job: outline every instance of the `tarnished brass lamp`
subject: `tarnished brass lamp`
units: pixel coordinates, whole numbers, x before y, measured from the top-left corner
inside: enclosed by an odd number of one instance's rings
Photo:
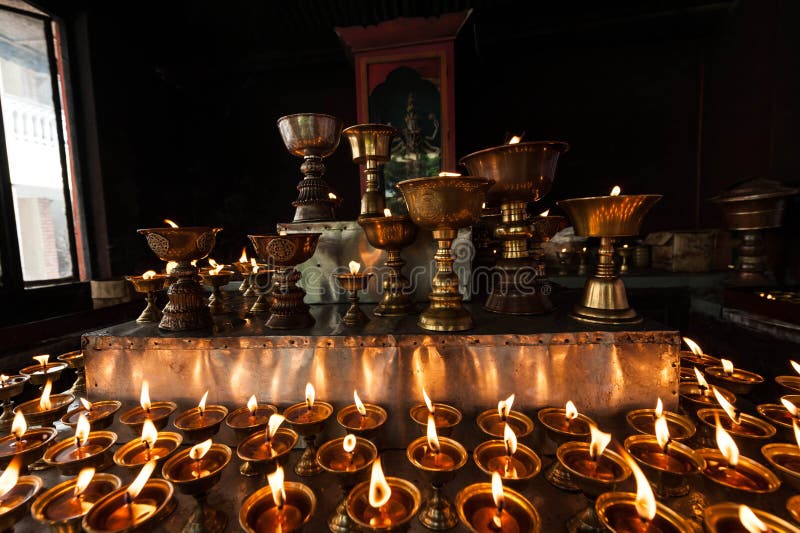
[[[595,274],[587,280],[581,301],[576,305],[571,315],[575,319],[587,322],[606,324],[620,324],[641,322],[642,317],[628,305],[626,290],[623,282],[620,278],[613,258],[614,252],[614,239],[638,235],[644,218],[653,206],[661,199],[662,195],[647,194],[643,195],[613,195],[562,200],[556,203],[565,210],[572,221],[576,236],[600,237],[599,260]]]
[[[385,205],[384,193],[380,186],[379,177],[380,167],[390,160],[392,139],[397,133],[397,129],[391,126],[380,124],[360,124],[346,128],[342,133],[348,140],[351,148],[353,161],[356,164],[365,166],[365,190],[361,198],[360,217],[383,216]]]

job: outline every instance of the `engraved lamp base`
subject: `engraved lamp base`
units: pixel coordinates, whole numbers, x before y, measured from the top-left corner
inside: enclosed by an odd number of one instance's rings
[[[172,276],[178,276],[177,280],[171,284],[167,292],[169,301],[163,311],[163,315],[158,328],[170,331],[184,331],[210,328],[213,324],[211,313],[206,303],[205,292],[197,279],[197,270],[188,262],[180,262],[172,271]]]

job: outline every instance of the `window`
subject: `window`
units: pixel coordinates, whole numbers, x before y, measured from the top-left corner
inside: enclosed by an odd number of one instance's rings
[[[56,45],[57,27],[49,17],[18,0],[1,0],[0,5],[0,112],[2,116],[2,131],[0,147],[0,225],[0,264],[2,268],[2,284],[5,289],[22,289],[57,283],[79,281],[85,273],[80,250],[83,245],[77,222],[80,205],[74,179],[63,92],[63,68],[60,51]]]

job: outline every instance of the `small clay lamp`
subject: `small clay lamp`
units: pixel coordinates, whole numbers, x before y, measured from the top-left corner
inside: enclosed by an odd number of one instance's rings
[[[41,386],[45,385],[47,381],[58,381],[62,372],[68,367],[67,363],[61,362],[49,362],[49,354],[38,355],[33,357],[38,363],[24,368],[20,370],[20,374],[28,376],[31,384]]]
[[[710,488],[716,488],[720,498],[734,501],[753,498],[759,495],[772,493],[779,489],[781,483],[777,476],[767,468],[755,461],[739,455],[739,450],[734,440],[725,430],[717,417],[716,426],[716,439],[718,449],[706,448],[699,449],[695,451],[706,460],[706,467],[702,472],[706,479],[711,482]]]
[[[687,417],[668,411],[664,411],[662,401],[658,397],[656,409],[639,409],[628,412],[626,416],[627,423],[636,433],[648,435],[655,435],[655,422],[662,416],[666,421],[669,433],[670,440],[674,441],[683,442],[687,441],[693,437],[696,431],[695,425]]]
[[[132,408],[122,414],[119,418],[119,422],[126,426],[135,439],[141,434],[144,421],[150,418],[157,430],[163,429],[169,423],[169,418],[177,408],[177,404],[168,401],[150,402],[149,386],[147,381],[143,379],[140,398],[140,405]]]
[[[427,422],[429,414],[433,415],[436,426],[437,434],[444,436],[450,436],[455,428],[460,422],[462,418],[461,412],[456,408],[443,403],[433,403],[424,388],[422,391],[424,403],[414,405],[410,410],[410,416],[417,426],[421,435],[426,435],[427,431]]]
[[[46,450],[52,443],[57,434],[57,429],[50,427],[33,428],[29,430],[24,416],[21,412],[17,412],[12,423],[11,434],[0,439],[0,467],[5,467],[17,457],[20,462],[19,468],[26,472],[29,465],[33,464],[41,458]]]
[[[519,444],[510,423],[505,427],[503,440],[489,440],[478,445],[473,452],[474,461],[481,470],[490,475],[496,471],[504,481],[519,488],[523,486],[539,473],[541,466],[541,461],[534,451],[526,446]]]
[[[690,492],[689,478],[698,474],[705,466],[705,461],[690,448],[682,443],[671,441],[671,435],[666,417],[662,413],[655,422],[655,435],[634,435],[625,439],[624,446],[626,450],[642,468],[655,489],[657,496],[661,499],[686,495]]]
[[[88,467],[81,470],[77,478],[65,481],[42,493],[33,504],[31,512],[34,519],[55,533],[81,533],[81,520],[97,500],[121,486],[121,480],[115,475],[103,473],[96,474],[94,468]]]
[[[501,476],[495,471],[492,475],[492,483],[479,483],[470,485],[461,490],[456,497],[456,508],[461,521],[472,533],[492,533],[510,531],[538,533],[541,527],[541,521],[537,511],[531,502],[520,493],[503,487]]]
[[[797,533],[798,528],[778,517],[760,510],[755,510],[745,505],[727,502],[723,502],[707,507],[704,511],[704,520],[705,530],[709,533],[733,533],[738,532],[742,533],[755,532],[784,533]]]
[[[421,498],[419,490],[411,483],[403,479],[392,477],[384,477],[380,457],[376,457],[372,464],[370,480],[360,483],[353,488],[347,498],[346,505],[347,514],[357,525],[360,531],[367,533],[374,533],[390,531],[401,532],[408,530],[409,524],[420,508]]]
[[[21,458],[15,458],[8,466],[0,477],[0,531],[13,531],[15,524],[24,518],[28,516],[30,507],[34,497],[43,486],[42,480],[36,476],[19,476],[21,466]]]
[[[434,415],[428,414],[427,435],[414,440],[407,448],[407,457],[411,463],[431,485],[431,493],[423,502],[418,514],[419,521],[428,529],[439,531],[453,528],[458,522],[457,512],[453,504],[443,493],[444,485],[455,478],[456,474],[466,463],[468,459],[468,455],[464,447],[455,440],[445,437],[439,438],[436,432]]]
[[[679,405],[683,411],[690,414],[696,418],[696,414],[698,410],[703,408],[718,407],[719,405],[715,395],[702,374],[696,367],[693,370],[697,381],[695,383],[689,382],[680,383],[679,388]],[[721,395],[731,404],[736,404],[736,399],[735,395],[726,389],[715,385],[714,389]]]
[[[175,427],[182,432],[187,442],[192,443],[201,442],[211,438],[218,433],[221,424],[228,414],[228,410],[225,406],[219,405],[206,405],[206,403],[209,391],[206,391],[199,402],[197,407],[185,411],[176,416],[174,423]]]
[[[589,505],[570,519],[567,523],[568,531],[589,530],[602,530],[595,508],[594,502],[600,494],[614,490],[616,486],[626,480],[631,474],[631,470],[624,459],[619,454],[606,449],[611,440],[611,434],[600,431],[594,424],[590,424],[591,439],[589,443],[573,441],[562,444],[558,449],[556,454],[558,460],[569,473],[571,479],[579,488],[589,501]]]
[[[761,450],[762,455],[778,474],[790,487],[796,491],[800,491],[800,429],[797,424],[797,420],[792,420],[792,426],[795,439],[795,443],[791,444],[779,443],[772,443],[764,445]]]
[[[274,470],[276,466],[283,464],[298,440],[298,434],[290,429],[279,427],[285,419],[284,415],[272,414],[264,430],[258,430],[242,441],[237,448],[237,455],[243,462],[239,470],[242,475],[247,477],[262,476]]]
[[[363,437],[357,437],[353,434],[348,434],[344,437],[332,440],[327,442],[320,447],[317,454],[317,461],[323,469],[336,477],[344,495],[328,519],[329,529],[333,532],[347,532],[355,530],[355,524],[346,513],[346,498],[352,487],[365,476],[368,469],[377,456],[377,449],[373,443]]]
[[[596,501],[595,507],[600,523],[613,533],[646,533],[650,532],[669,533],[694,533],[695,529],[688,520],[682,517],[665,505],[656,501],[648,480],[638,466],[630,457],[626,456],[626,462],[633,473],[636,481],[637,493],[621,492],[608,492],[599,496]]]
[[[208,493],[219,481],[223,470],[231,460],[232,452],[230,448],[223,444],[214,444],[210,438],[186,450],[181,451],[173,455],[165,462],[162,470],[164,478],[174,484],[180,492],[194,497],[197,503],[196,509],[192,514],[183,529],[187,531],[204,531],[218,533],[224,532],[228,522],[228,518],[224,512],[209,505],[207,501]]]
[[[785,439],[790,441],[794,441],[793,422],[800,419],[800,411],[794,403],[787,397],[781,397],[781,404],[761,404],[757,406],[757,410],[760,415],[765,418],[777,428],[782,434]]]
[[[375,435],[385,423],[388,417],[386,411],[381,407],[377,405],[368,403],[364,404],[361,400],[356,390],[354,390],[354,403],[346,406],[337,413],[337,422],[348,432],[368,439],[374,437]]]
[[[690,351],[681,350],[680,355],[680,365],[682,369],[696,367],[703,371],[710,366],[720,366],[722,361],[718,358],[704,353],[701,347],[691,339],[687,337],[682,337],[683,341],[689,347]]]
[[[800,375],[784,375],[775,377],[775,382],[786,389],[791,394],[800,393]],[[800,364],[790,359],[790,364],[797,374],[800,374]]]
[[[351,260],[348,265],[349,269],[349,273],[344,273],[336,274],[336,278],[339,285],[346,291],[350,293],[350,306],[346,313],[342,316],[342,321],[345,325],[352,326],[356,326],[366,324],[370,320],[360,308],[358,304],[359,301],[358,292],[366,289],[373,274],[359,273],[361,267],[360,263]]]
[[[521,412],[512,410],[515,394],[511,394],[507,399],[498,401],[497,410],[490,409],[479,414],[477,418],[477,424],[484,433],[492,437],[499,438],[504,438],[506,425],[509,425],[519,439],[523,439],[529,435],[533,430],[534,424],[532,420]]]
[[[322,470],[316,461],[317,448],[316,443],[316,435],[321,432],[334,410],[331,404],[324,402],[315,402],[315,389],[311,383],[307,383],[305,392],[306,400],[291,406],[285,410],[284,414],[286,421],[296,433],[304,438],[306,446],[304,451],[294,468],[295,473],[300,476],[311,476],[319,474]]]
[[[19,375],[15,375],[9,376],[4,374],[0,374],[0,404],[2,407],[2,415],[0,415],[0,433],[4,433],[8,432],[14,418],[14,403],[11,399],[22,393],[26,382],[30,379],[29,376]]]
[[[200,275],[202,282],[206,285],[212,287],[212,293],[209,298],[209,302],[208,306],[212,314],[223,314],[231,311],[230,307],[227,302],[227,298],[222,288],[230,282],[234,272],[223,265],[218,264],[213,258],[208,259],[211,268],[201,270]]]
[[[594,422],[588,417],[579,413],[574,403],[569,399],[563,408],[550,407],[541,409],[536,416],[544,428],[548,437],[558,446],[570,441],[590,441],[590,425]],[[572,492],[579,492],[579,488],[570,478],[569,471],[562,466],[560,461],[554,460],[545,472],[545,479],[559,489]]]
[[[250,275],[252,272],[252,266],[246,252],[246,247],[243,247],[241,255],[238,262],[231,263],[234,269],[240,273],[242,277],[242,282],[240,285],[239,290],[245,299],[256,295],[250,283]]]
[[[157,293],[166,289],[169,285],[170,279],[167,274],[159,274],[152,270],[148,270],[140,276],[126,276],[126,280],[132,284],[136,292],[145,294],[146,307],[135,321],[141,323],[159,322],[162,316],[162,312],[157,305]]]
[[[168,481],[161,479],[149,479],[156,466],[156,461],[152,460],[144,465],[132,483],[115,490],[96,501],[82,520],[82,528],[89,533],[103,533],[137,531],[151,531],[173,511],[177,505],[172,484]]]
[[[28,401],[19,405],[14,409],[14,413],[21,412],[26,418],[28,425],[35,426],[40,426],[51,425],[65,414],[69,406],[75,399],[72,394],[64,393],[51,395],[52,385],[52,381],[48,380],[42,389],[42,394],[40,398]]]
[[[151,420],[146,419],[143,424],[141,437],[131,440],[116,451],[113,458],[116,464],[128,469],[138,469],[152,460],[156,460],[159,467],[181,444],[183,439],[180,434],[172,432],[158,432]]]
[[[313,515],[316,507],[316,499],[313,491],[306,485],[294,482],[284,482],[284,471],[279,465],[275,472],[267,476],[269,484],[253,493],[242,503],[239,514],[240,527],[247,533],[287,533],[301,531]]]
[[[90,402],[84,398],[79,398],[80,406],[69,411],[61,418],[61,422],[70,427],[75,428],[77,424],[80,414],[83,414],[96,430],[108,429],[114,421],[114,415],[121,407],[121,402],[114,400],[107,400]]]
[[[735,368],[732,362],[726,359],[721,359],[721,366],[710,366],[705,369],[707,375],[712,384],[723,386],[735,394],[749,394],[755,386],[764,382],[763,377],[758,374],[744,370]]]
[[[714,393],[721,408],[709,408],[697,410],[697,417],[704,429],[698,437],[699,442],[706,446],[713,446],[716,435],[716,419],[720,419],[723,428],[731,434],[738,446],[746,455],[755,456],[764,444],[770,441],[776,434],[776,428],[760,418],[746,414],[741,413],[731,404],[714,388]]]
[[[237,445],[241,443],[245,438],[254,433],[265,429],[268,421],[272,415],[277,413],[277,408],[270,404],[259,404],[255,395],[251,395],[246,405],[235,410],[228,415],[225,420],[226,425],[233,430],[236,437]]]
[[[90,467],[100,470],[108,469],[113,463],[112,458],[111,447],[116,443],[117,435],[109,431],[91,431],[91,426],[86,417],[81,414],[76,425],[74,437],[68,437],[50,447],[43,455],[44,462],[51,466],[56,466],[63,476],[75,476],[83,468]]]

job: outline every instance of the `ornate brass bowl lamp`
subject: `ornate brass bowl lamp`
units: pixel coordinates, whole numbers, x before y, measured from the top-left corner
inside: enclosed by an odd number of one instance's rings
[[[360,217],[384,216],[385,201],[383,191],[380,187],[379,175],[381,166],[390,160],[391,152],[391,141],[398,131],[394,127],[382,124],[359,124],[347,128],[341,132],[348,140],[351,148],[354,164],[365,165],[365,190],[361,198]]]
[[[136,292],[145,294],[146,307],[135,321],[139,323],[159,322],[163,316],[161,311],[156,304],[156,293],[167,288],[170,280],[169,276],[165,274],[158,274],[153,271],[149,271],[140,276],[126,276],[126,280],[132,284]]]
[[[3,376],[4,379],[0,379],[1,384],[0,387],[0,405],[3,409],[2,415],[0,415],[0,433],[6,434],[11,427],[14,416],[13,411],[14,407],[14,403],[12,399],[22,393],[24,389],[25,383],[29,380],[29,376],[23,375],[16,375],[12,376]]]

